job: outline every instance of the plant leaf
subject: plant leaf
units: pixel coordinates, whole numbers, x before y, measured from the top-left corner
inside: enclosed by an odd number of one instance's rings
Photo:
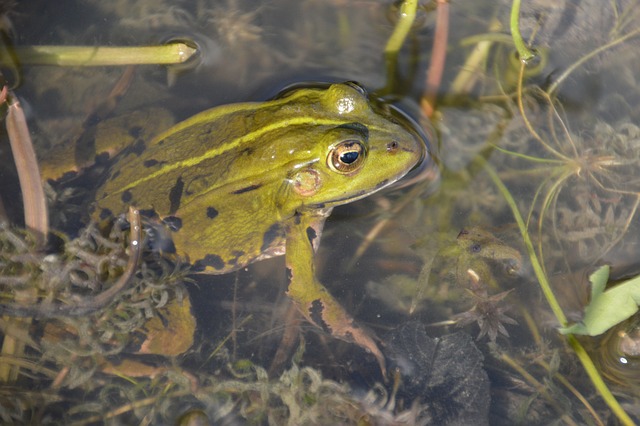
[[[559,330],[563,334],[576,334],[594,336],[601,334],[630,317],[638,311],[640,300],[640,275],[630,279],[605,291],[606,284],[609,276],[609,266],[605,265],[594,272],[589,278],[592,285],[590,302],[585,309],[585,314],[581,322]]]

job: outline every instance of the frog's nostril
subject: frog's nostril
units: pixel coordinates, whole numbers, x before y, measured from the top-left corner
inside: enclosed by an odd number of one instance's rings
[[[392,141],[388,143],[386,147],[387,151],[387,152],[392,153],[398,150],[399,146],[399,143],[396,141]]]

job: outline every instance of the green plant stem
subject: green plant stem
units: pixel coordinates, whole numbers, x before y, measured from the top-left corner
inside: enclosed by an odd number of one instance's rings
[[[513,213],[524,241],[526,249],[531,259],[532,266],[534,270],[536,277],[540,283],[541,289],[555,316],[562,327],[565,327],[568,323],[565,315],[555,297],[541,265],[535,253],[535,250],[524,221],[513,198],[508,190],[493,168],[483,158],[479,158],[483,166],[509,205]]]
[[[418,1],[416,0],[405,0],[400,8],[400,12],[398,21],[390,38],[384,50],[385,54],[397,54],[404,42],[411,28],[415,19]]]
[[[507,45],[513,45],[513,38],[507,34],[500,33],[496,32],[485,33],[477,34],[470,36],[464,38],[460,40],[459,45],[462,47],[467,47],[475,45],[482,42],[490,42],[499,43]],[[496,30],[497,31],[501,30],[499,26]],[[499,24],[499,20],[495,22]]]
[[[532,59],[536,56],[526,45],[521,35],[519,27],[519,20],[520,0],[513,0],[512,3],[510,26],[513,41],[518,52],[521,61],[526,62]]]
[[[640,29],[631,32],[596,49],[581,58],[570,66],[551,84],[547,90],[547,95],[552,96],[559,86],[567,77],[588,60],[596,56],[600,53],[621,43],[629,39],[640,35]]]
[[[524,221],[512,196],[492,166],[481,156],[475,160],[483,167],[507,202],[512,211],[522,236],[535,273],[542,291],[554,314],[562,327],[566,327],[567,320],[550,286],[546,276],[537,256]],[[595,387],[609,407],[624,425],[634,425],[633,421],[619,404],[607,386],[587,352],[574,335],[569,334],[565,336],[569,343]]]
[[[415,19],[418,1],[416,0],[405,0],[400,7],[399,17],[393,32],[385,47],[384,54],[386,70],[386,84],[384,88],[378,91],[379,96],[394,92],[395,88],[397,58],[399,51],[403,44],[412,26]]]
[[[159,46],[117,47],[91,46],[18,46],[13,49],[19,63],[26,65],[80,66],[115,66],[145,64],[173,64],[184,63],[196,52],[195,48],[183,43],[173,43]],[[6,58],[2,57],[0,61],[0,65],[6,65]]]
[[[617,417],[620,422],[626,426],[633,426],[635,423],[624,410],[620,405],[605,383],[593,362],[584,348],[574,335],[570,334],[566,336],[566,337],[575,354],[576,354],[595,387],[609,407]]]

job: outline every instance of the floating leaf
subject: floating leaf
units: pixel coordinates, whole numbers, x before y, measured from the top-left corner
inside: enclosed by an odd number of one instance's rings
[[[592,286],[591,291],[591,300],[585,309],[585,314],[581,322],[559,330],[563,334],[576,334],[594,336],[601,334],[635,314],[638,310],[638,306],[640,302],[640,275],[604,291],[609,277],[609,266],[605,265],[594,272],[589,278]]]

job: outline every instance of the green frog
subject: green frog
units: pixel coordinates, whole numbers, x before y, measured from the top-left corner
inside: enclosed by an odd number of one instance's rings
[[[459,300],[464,296],[463,290],[472,288],[476,281],[494,290],[500,288],[496,275],[501,278],[514,277],[520,273],[522,266],[522,257],[519,251],[501,240],[490,232],[478,227],[471,227],[460,231],[455,240],[448,242],[440,248],[434,258],[423,267],[418,280],[419,286],[409,311],[414,312],[420,303],[427,299],[432,301]]]
[[[96,194],[96,217],[102,218],[123,213],[129,204],[157,216],[169,231],[172,250],[188,259],[198,269],[205,273],[224,274],[237,270],[251,263],[276,256],[286,255],[287,293],[307,320],[338,338],[354,343],[372,352],[384,372],[384,358],[372,334],[358,325],[316,278],[313,259],[318,246],[323,225],[333,208],[365,197],[398,181],[427,155],[425,141],[415,132],[403,125],[386,110],[372,103],[364,89],[353,82],[295,89],[273,100],[260,103],[242,103],[220,106],[200,113],[174,126],[116,161]]]

